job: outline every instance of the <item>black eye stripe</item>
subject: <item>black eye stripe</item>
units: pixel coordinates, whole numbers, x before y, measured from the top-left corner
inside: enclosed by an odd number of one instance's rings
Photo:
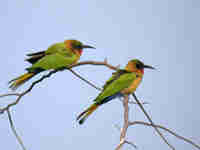
[[[81,45],[78,45],[77,48],[81,48]]]
[[[138,69],[142,69],[143,67],[143,65],[138,63],[136,65],[137,70]]]
[[[136,68],[139,69],[141,68],[141,65],[140,64],[136,64]]]
[[[82,47],[81,45],[74,45],[74,48],[79,49],[83,48]]]

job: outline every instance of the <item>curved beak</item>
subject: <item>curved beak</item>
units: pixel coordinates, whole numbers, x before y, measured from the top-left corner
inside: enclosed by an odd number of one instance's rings
[[[82,45],[82,48],[87,48],[96,49],[96,48],[89,45]]]
[[[145,65],[142,67],[155,70],[155,68],[151,66],[147,65]]]

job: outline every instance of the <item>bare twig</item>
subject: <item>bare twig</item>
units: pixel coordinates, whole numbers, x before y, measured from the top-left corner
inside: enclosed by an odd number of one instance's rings
[[[98,87],[89,81],[84,78],[80,75],[71,69],[69,69],[70,73],[71,71],[72,73],[83,81],[90,85],[91,86],[99,91],[103,90],[102,89]]]
[[[120,150],[123,145],[125,144],[125,140],[123,139],[121,140],[120,141],[120,142],[117,146],[115,150]]]
[[[137,148],[137,146],[132,142],[125,140],[123,142],[124,145],[125,143],[130,145],[134,147],[136,150]],[[122,132],[122,128],[120,128],[117,124],[113,125],[120,131],[120,134]],[[120,144],[119,144],[116,149],[120,150],[119,149],[121,148]],[[130,126],[130,125],[129,124],[129,126]]]
[[[51,71],[46,75],[43,76],[38,80],[32,83],[30,87],[28,89],[21,93],[11,93],[0,95],[0,99],[2,97],[13,96],[17,96],[17,99],[13,102],[7,105],[6,107],[0,108],[0,113],[4,113],[6,111],[8,114],[8,116],[11,128],[13,132],[21,146],[22,146],[23,150],[25,150],[25,148],[22,141],[19,136],[18,136],[13,124],[10,113],[9,111],[10,107],[17,105],[23,96],[24,96],[32,90],[35,85],[39,83],[45,79],[50,77],[53,74],[59,71],[63,71],[63,70],[67,69],[73,73],[76,76],[91,86],[98,90],[101,90],[101,88],[99,88],[93,84],[89,81],[85,79],[78,74],[70,68],[77,67],[83,65],[90,65],[88,64],[95,65],[100,65],[108,67],[108,68],[113,70],[117,70],[119,68],[108,64],[106,59],[105,58],[104,62],[87,61],[78,63],[72,65],[67,68],[63,68],[59,70],[55,70]]]
[[[149,102],[141,102],[142,106],[143,105],[149,104]],[[129,101],[129,104],[137,104],[137,103],[133,101]]]
[[[27,150],[26,149],[24,145],[22,140],[19,135],[18,135],[14,126],[14,123],[13,123],[9,109],[5,110],[7,111],[9,122],[10,126],[12,130],[12,131],[14,134],[17,140],[21,146],[23,150]]]
[[[53,74],[59,71],[57,70],[55,70],[50,72],[46,75],[45,75],[38,80],[32,83],[30,87],[25,91],[20,94],[21,93],[14,94],[17,95],[19,95],[16,100],[17,101],[13,101],[15,102],[9,104],[5,107],[0,109],[0,113],[3,113],[11,107],[19,103],[20,99],[32,90],[35,85],[44,80],[44,79],[49,77]],[[6,95],[7,97],[8,93],[7,95],[5,94],[3,94]]]
[[[109,69],[116,70],[119,68],[117,67],[115,67],[107,63],[107,62],[106,58],[103,62],[93,61],[86,61],[78,63],[68,66],[68,68],[63,68],[59,70],[55,70],[51,71],[46,75],[43,76],[38,80],[32,83],[30,87],[25,91],[21,93],[16,93],[6,94],[0,95],[0,97],[11,96],[18,96],[16,100],[12,103],[8,104],[6,107],[2,108],[0,108],[0,113],[4,113],[6,110],[15,105],[18,104],[21,98],[32,90],[35,85],[39,83],[45,79],[50,77],[53,74],[59,71],[62,71],[67,69],[71,71],[71,72],[82,80],[86,82],[88,84],[96,88],[96,89],[100,90],[101,89],[95,86],[95,85],[83,78],[72,70],[71,68],[77,67],[83,65],[100,65],[108,67]]]
[[[127,145],[128,144],[132,146],[136,149],[137,149],[137,145],[136,145],[133,143],[126,140],[124,141]]]
[[[92,83],[84,78],[74,71],[73,72],[72,68],[77,67],[83,65],[100,65],[108,67],[109,69],[116,70],[119,68],[117,67],[115,67],[107,63],[107,60],[102,61],[104,62],[92,61],[86,61],[75,64],[72,65],[67,68],[66,68],[59,70],[55,70],[51,71],[46,75],[43,76],[38,80],[32,83],[30,87],[28,89],[21,93],[12,93],[0,95],[0,99],[1,97],[12,96],[16,96],[17,98],[15,101],[9,104],[5,107],[0,109],[0,113],[4,113],[6,111],[8,114],[8,116],[11,128],[21,146],[22,146],[23,150],[25,150],[25,148],[22,141],[17,134],[13,124],[9,110],[9,108],[19,103],[20,99],[32,90],[34,86],[42,81],[46,78],[50,77],[53,74],[59,71],[66,70],[66,69],[70,71],[76,76],[94,88],[100,91],[102,89],[96,86]],[[138,124],[142,124],[148,126],[152,126],[165,142],[171,149],[175,150],[175,148],[169,144],[162,134],[157,128],[159,128],[167,131],[178,138],[183,140],[191,144],[197,148],[200,149],[200,146],[199,146],[190,140],[187,139],[181,136],[162,126],[155,125],[147,113],[144,109],[142,105],[142,104],[146,104],[145,102],[141,104],[135,95],[134,93],[133,96],[135,98],[136,102],[140,107],[147,118],[150,122],[150,124],[143,122],[129,122],[129,117],[128,119],[129,113],[128,103],[132,103],[134,104],[136,103],[128,100],[129,99],[126,95],[123,101],[124,111],[124,124],[122,130],[121,128],[120,143],[117,147],[116,150],[118,150],[126,143],[131,145],[136,148],[136,145],[129,141],[125,140],[126,133],[129,126],[131,125]]]
[[[131,100],[130,99],[128,103],[131,104],[137,104],[137,103]],[[142,106],[143,105],[149,104],[149,102],[141,102]],[[119,98],[119,100],[123,102],[123,99]]]
[[[126,143],[131,145],[135,148],[137,148],[136,145],[131,142],[130,142],[126,140],[125,140],[128,127],[129,127],[129,107],[128,105],[129,101],[129,97],[130,96],[126,95],[125,94],[124,99],[122,102],[123,102],[124,112],[124,119],[123,128],[119,131],[121,132],[120,135],[120,143],[117,145],[116,150],[120,150],[122,146]]]
[[[72,68],[83,65],[99,65],[108,67],[109,69],[116,70],[120,67],[118,66],[116,67],[109,64],[108,65],[106,58],[103,62],[93,61],[86,61],[74,64],[69,66],[68,68]]]
[[[137,103],[147,118],[152,125],[154,125],[154,124],[151,118],[145,110],[143,106],[137,98],[134,92],[133,94],[132,94]],[[160,135],[161,139],[163,139],[164,142],[173,150],[175,150],[175,148],[170,144],[169,143],[163,135],[158,129],[156,126],[153,126],[156,132]]]
[[[124,121],[123,126],[120,137],[120,141],[124,139],[125,139],[126,133],[128,128],[129,120],[129,108],[128,103],[129,99],[128,95],[125,95],[124,98],[123,102],[124,112]]]
[[[6,94],[0,95],[0,99],[1,97],[14,96],[20,96],[20,94],[18,93],[10,93]]]
[[[200,146],[196,144],[190,140],[184,137],[179,135],[173,131],[165,127],[160,125],[157,125],[153,124],[155,125],[146,122],[138,121],[132,121],[134,122],[129,122],[129,126],[136,125],[136,124],[141,125],[153,127],[159,128],[164,130],[168,132],[173,135],[179,139],[184,141],[190,144],[199,149],[200,149]]]

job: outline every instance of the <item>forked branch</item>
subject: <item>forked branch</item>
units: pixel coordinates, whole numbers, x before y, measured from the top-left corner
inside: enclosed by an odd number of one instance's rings
[[[9,109],[13,106],[17,105],[20,101],[22,97],[29,93],[33,88],[35,85],[41,82],[55,73],[59,71],[68,70],[83,81],[85,82],[94,88],[100,91],[102,89],[98,87],[89,81],[84,78],[74,71],[73,72],[72,68],[84,65],[101,65],[113,70],[117,70],[118,68],[107,63],[107,59],[102,62],[94,61],[86,61],[75,64],[72,65],[67,68],[59,70],[55,70],[51,71],[46,75],[43,76],[38,80],[32,83],[30,87],[28,89],[21,93],[11,93],[0,95],[0,98],[10,96],[15,96],[17,97],[15,101],[7,105],[6,107],[0,108],[0,113],[4,113],[6,111],[8,115],[10,125],[12,130],[21,146],[23,150],[25,150],[24,144],[23,143],[19,136],[18,136],[13,123]],[[162,126],[156,125],[155,125],[150,117],[142,106],[145,103],[140,103],[140,102],[135,95],[134,93],[133,96],[135,98],[136,102],[142,110],[145,115],[150,122],[150,123],[143,122],[139,121],[130,122],[129,119],[129,109],[128,104],[136,104],[135,103],[131,101],[131,103],[130,102],[128,96],[125,96],[123,100],[122,100],[124,108],[124,124],[120,134],[120,142],[116,149],[116,150],[120,150],[122,146],[126,143],[131,145],[136,148],[135,144],[126,140],[126,135],[128,127],[137,124],[154,127],[160,136],[170,148],[174,150],[175,148],[169,144],[162,134],[158,129],[159,128],[164,130],[175,136],[180,139],[191,144],[195,147],[199,149],[200,149],[200,146],[199,146],[190,140],[183,137]]]

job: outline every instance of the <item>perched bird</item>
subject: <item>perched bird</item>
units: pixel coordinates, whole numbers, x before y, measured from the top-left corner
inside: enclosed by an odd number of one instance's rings
[[[78,121],[79,119],[79,124],[83,124],[86,119],[100,106],[108,102],[117,97],[121,97],[124,95],[128,95],[133,93],[136,89],[142,80],[144,72],[144,68],[155,69],[152,67],[147,65],[143,65],[145,64],[139,60],[135,59],[131,60],[130,60],[126,66],[125,69],[121,69],[113,73],[112,77],[106,82],[101,93],[97,96],[92,105],[80,114],[77,118]]]
[[[50,46],[47,50],[34,53],[27,54],[27,55],[29,58],[25,60],[32,64],[32,66],[28,68],[26,68],[27,71],[28,72],[14,79],[9,82],[11,84],[10,87],[13,90],[17,89],[18,87],[40,72],[52,69],[54,69],[54,70],[63,68],[67,67],[72,64],[79,62],[77,61],[79,60],[84,48],[94,48],[94,47],[87,45],[82,44],[80,41],[76,40],[66,40],[63,42],[57,43]]]

